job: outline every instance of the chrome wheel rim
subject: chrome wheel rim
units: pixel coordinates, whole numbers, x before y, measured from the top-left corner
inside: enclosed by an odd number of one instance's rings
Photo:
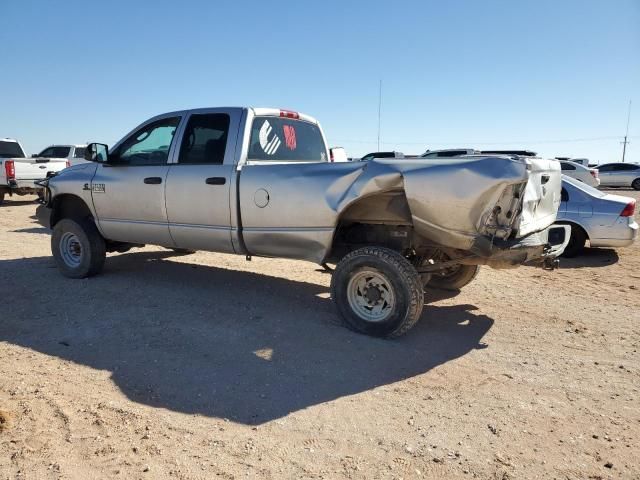
[[[352,310],[362,319],[369,322],[381,322],[387,319],[392,313],[394,309],[396,301],[395,296],[390,281],[380,272],[372,270],[362,270],[353,275],[349,281],[347,288],[347,300]]]
[[[70,232],[65,232],[62,236],[59,245],[59,249],[62,259],[67,266],[72,268],[76,268],[81,264],[83,252],[81,244],[78,236]]]

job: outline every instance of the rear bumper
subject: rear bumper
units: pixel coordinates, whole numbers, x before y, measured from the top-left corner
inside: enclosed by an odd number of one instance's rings
[[[639,233],[639,227],[638,223],[634,221],[631,221],[627,224],[616,225],[610,229],[610,233],[615,236],[612,238],[590,238],[589,243],[591,247],[626,247],[632,245],[638,237]]]
[[[546,229],[532,234],[520,239],[503,241],[495,241],[491,253],[487,256],[470,257],[462,259],[460,263],[469,264],[482,264],[497,268],[513,268],[524,264],[551,268],[555,267],[557,257],[561,255],[569,242],[571,229],[570,225],[552,225]]]

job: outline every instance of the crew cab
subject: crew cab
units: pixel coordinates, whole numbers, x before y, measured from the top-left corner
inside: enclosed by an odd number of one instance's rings
[[[504,269],[526,263],[551,267],[569,239],[570,226],[553,227],[560,201],[561,175],[558,162],[534,158],[511,158],[503,156],[473,156],[442,160],[375,159],[365,162],[329,162],[329,153],[321,127],[315,119],[302,113],[268,108],[213,108],[172,112],[155,117],[135,128],[113,147],[93,142],[87,146],[86,159],[92,162],[70,167],[47,181],[46,205],[38,214],[53,230],[51,241],[52,254],[62,274],[72,278],[90,277],[102,271],[106,252],[124,251],[147,243],[184,251],[203,250],[251,256],[291,258],[319,263],[332,270],[331,295],[345,324],[354,330],[374,336],[391,337],[403,334],[420,319],[426,287],[458,289],[474,279],[480,264]]]
[[[44,179],[48,176],[65,168],[68,163],[63,159],[49,159],[27,158],[21,145],[17,140],[3,137],[0,141],[0,205],[4,202],[6,196],[34,194],[43,195],[43,188],[33,183]]]

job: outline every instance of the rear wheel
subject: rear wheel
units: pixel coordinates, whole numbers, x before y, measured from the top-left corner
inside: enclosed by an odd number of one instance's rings
[[[480,268],[478,265],[465,265],[459,264],[444,269],[440,271],[433,272],[427,286],[441,289],[454,291],[459,290],[474,280],[478,273]]]
[[[106,254],[105,242],[92,221],[88,219],[80,220],[65,218],[56,223],[52,233],[51,242],[52,253],[58,267],[62,274],[70,278],[83,278],[95,275],[101,271],[104,265]]]
[[[347,326],[355,331],[377,337],[396,337],[402,335],[415,325],[419,319],[424,305],[423,288],[419,274],[410,262],[397,252],[383,247],[365,247],[352,252],[346,256],[337,264],[331,280],[331,291],[332,297],[341,316]]]
[[[640,190],[640,178],[636,178],[632,183],[632,188],[636,190]]]
[[[564,257],[570,258],[578,255],[582,253],[586,242],[587,236],[583,229],[577,226],[573,225],[571,227],[571,233],[569,241],[562,255]]]

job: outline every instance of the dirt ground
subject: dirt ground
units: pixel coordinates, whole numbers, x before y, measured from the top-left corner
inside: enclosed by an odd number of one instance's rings
[[[22,197],[0,206],[0,479],[217,478],[305,479],[318,478],[559,479],[640,478],[640,243],[622,250],[594,249],[552,272],[526,267],[505,272],[483,268],[477,280],[455,297],[431,292],[421,322],[401,340],[385,341],[354,334],[341,326],[328,295],[329,276],[310,263],[200,253],[182,256],[154,247],[109,256],[103,274],[88,280],[68,280],[59,274],[50,255],[48,231],[34,222],[35,203]],[[638,197],[637,191],[614,192]]]

